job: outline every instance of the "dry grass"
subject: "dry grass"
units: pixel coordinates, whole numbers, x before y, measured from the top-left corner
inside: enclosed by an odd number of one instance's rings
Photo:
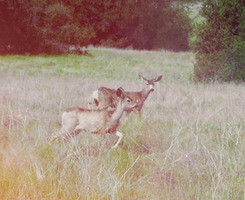
[[[34,57],[14,56],[0,57],[0,115],[1,119],[0,134],[0,199],[124,199],[177,199],[245,199],[245,163],[244,159],[245,151],[244,141],[245,125],[244,121],[245,113],[245,86],[231,83],[225,84],[195,84],[189,80],[192,70],[193,54],[187,53],[155,52],[96,48],[91,50],[94,57],[65,56],[51,57]],[[149,77],[162,73],[165,78],[156,88],[155,92],[148,99],[143,109],[143,116],[141,120],[135,115],[123,118],[120,130],[125,136],[119,148],[111,150],[108,146],[115,141],[116,137],[108,134],[106,143],[101,143],[101,137],[97,135],[81,134],[75,137],[68,143],[61,141],[49,146],[48,141],[51,133],[60,127],[59,122],[62,111],[71,106],[77,106],[86,107],[93,90],[102,85],[115,88],[121,86],[127,90],[139,90],[141,85],[137,78],[137,72]]]

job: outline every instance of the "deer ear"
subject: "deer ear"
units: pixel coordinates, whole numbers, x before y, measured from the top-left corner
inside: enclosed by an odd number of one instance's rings
[[[122,98],[123,100],[125,97],[125,93],[123,88],[121,87],[119,88],[118,88],[116,93],[118,97]]]
[[[162,79],[162,75],[161,75],[153,80],[155,81],[153,82],[157,82],[161,80]]]
[[[138,75],[139,79],[142,81],[143,81],[143,77],[140,75]]]
[[[143,82],[147,80],[141,75],[138,75],[139,79]]]

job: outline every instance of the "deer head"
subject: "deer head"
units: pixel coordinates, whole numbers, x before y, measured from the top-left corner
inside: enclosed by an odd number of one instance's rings
[[[147,79],[145,78],[141,75],[139,75],[139,79],[144,83],[145,83],[147,91],[152,92],[154,91],[154,87],[155,83],[160,81],[162,79],[162,75],[159,76],[153,79]]]
[[[117,89],[116,94],[121,100],[121,105],[125,108],[134,108],[136,105],[136,103],[132,101],[132,99],[126,95],[126,94],[123,88],[121,87]]]

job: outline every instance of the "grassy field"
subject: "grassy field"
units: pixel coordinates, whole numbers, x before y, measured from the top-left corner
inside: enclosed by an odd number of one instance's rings
[[[208,84],[192,82],[192,72],[195,59],[193,53],[174,53],[163,51],[140,51],[97,48],[91,48],[90,52],[93,56],[88,57],[72,55],[62,56],[0,56],[0,199],[7,200],[20,200],[24,199],[39,200],[73,199],[90,200],[94,199],[113,200],[178,200],[182,199],[191,200],[199,199],[204,200],[208,199],[241,200],[245,199],[245,85],[237,85],[233,83],[216,83]],[[119,129],[125,136],[118,149],[112,149],[107,145],[101,143],[101,136],[89,134],[81,134],[75,137],[69,142],[57,142],[49,146],[48,142],[51,133],[59,129],[61,113],[67,108],[73,106],[86,107],[91,97],[92,92],[100,86],[105,86],[115,88],[122,86],[125,90],[138,91],[142,89],[142,84],[138,79],[138,73],[150,78],[162,74],[163,78],[147,100],[143,108],[142,119],[134,114],[123,117]],[[118,137],[111,135],[106,135],[106,143],[114,143]]]

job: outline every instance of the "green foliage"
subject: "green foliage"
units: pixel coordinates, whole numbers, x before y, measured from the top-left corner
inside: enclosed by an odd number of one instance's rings
[[[214,1],[206,0],[203,5],[202,15],[207,19],[203,24],[199,26],[195,49],[197,53],[196,60],[196,64],[194,68],[196,78],[199,80],[209,80],[232,81],[232,80],[241,81],[245,81],[245,46],[244,42],[245,38],[244,32],[245,16],[245,9],[243,1],[237,0],[229,1],[225,0],[219,1]]]
[[[223,59],[222,62],[223,64],[219,73],[219,77],[223,80],[226,81],[230,81],[235,80],[240,82],[243,81],[244,83],[245,79],[245,43],[242,41],[235,41],[233,42],[235,43],[231,44],[231,48],[224,51]]]
[[[62,53],[66,52],[70,45],[88,46],[89,44],[98,45],[104,45],[118,47],[126,47],[131,46],[138,49],[157,49],[162,48],[177,51],[188,50],[188,37],[190,30],[190,20],[183,7],[177,6],[179,1],[172,1],[144,0],[140,1],[124,0],[110,1],[112,0],[102,0],[92,1],[88,0],[78,1],[70,1],[66,0],[56,1],[44,1],[28,0],[12,1],[2,0],[0,6],[2,11],[0,25],[4,31],[0,34],[1,38],[6,38],[0,44],[0,53],[43,53],[52,53],[57,52],[57,48]]]
[[[188,45],[188,40],[189,34],[191,30],[190,24],[190,20],[186,13],[184,12],[179,8],[174,9],[172,10],[168,8],[164,8],[163,11],[158,13],[159,16],[154,17],[159,19],[157,24],[155,26],[160,28],[154,28],[155,32],[153,37],[150,39],[153,39],[154,48],[163,48],[169,50],[177,51],[181,51],[188,50],[189,46]]]
[[[0,1],[0,28],[1,30],[0,35],[1,39],[0,46],[0,53],[7,52],[11,52],[16,53],[25,51],[28,52],[35,46],[37,45],[37,41],[35,39],[35,32],[30,25],[32,24],[32,17],[29,17],[33,14],[30,11],[27,1],[23,0],[21,4],[20,1]]]

